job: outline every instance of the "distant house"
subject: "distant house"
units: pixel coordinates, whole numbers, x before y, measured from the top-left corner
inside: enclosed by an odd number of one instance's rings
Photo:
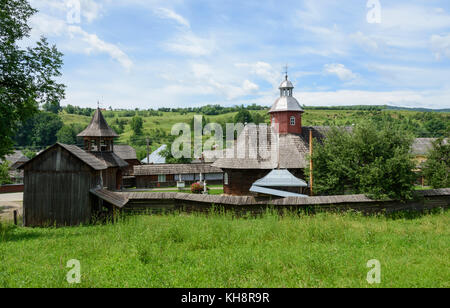
[[[161,152],[165,151],[167,149],[167,145],[163,145],[149,155],[149,157],[147,157],[142,160],[141,161],[142,164],[165,164],[166,162],[166,158],[163,156],[161,156]]]
[[[157,164],[153,165],[148,165],[134,166],[134,174],[136,178],[136,188],[172,187],[176,185],[179,180],[183,181],[188,185],[200,180],[200,179],[205,180],[210,184],[222,184],[223,178],[223,173],[221,169],[213,167],[209,164]]]
[[[16,150],[11,154],[6,156],[4,160],[8,162],[9,166],[9,174],[11,181],[15,184],[19,184],[23,183],[23,171],[19,169],[18,168],[29,160],[21,151],[17,150]],[[0,158],[0,163],[4,163],[3,162]]]
[[[137,157],[136,150],[132,147],[128,145],[114,145],[114,153],[123,160],[127,162],[129,166],[128,167],[124,169],[124,171],[123,175],[126,176],[132,176],[134,171],[133,166],[137,165],[141,165],[141,163],[138,159]]]
[[[420,168],[427,159],[427,157],[430,151],[433,147],[433,143],[438,139],[434,138],[416,138],[413,143],[411,153],[414,157],[418,168],[419,167]]]
[[[103,199],[96,191],[105,188],[112,190],[121,189],[123,171],[129,164],[114,153],[114,138],[118,136],[108,125],[101,112],[98,108],[89,126],[78,136],[84,138],[84,150],[74,145],[67,145],[58,143],[45,150],[18,168],[24,169],[24,202],[23,206],[24,214],[24,226],[67,225],[76,225],[89,222],[95,216],[101,215],[105,208],[111,211],[116,206],[120,206],[120,200]]]

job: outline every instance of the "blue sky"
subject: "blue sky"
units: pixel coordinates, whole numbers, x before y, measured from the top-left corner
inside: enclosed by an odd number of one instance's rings
[[[31,20],[33,31],[27,44],[44,35],[65,54],[62,80],[67,86],[66,100],[62,103],[95,108],[99,99],[102,107],[145,109],[163,107],[180,107],[218,104],[226,106],[255,103],[270,106],[279,94],[277,88],[283,77],[283,66],[289,64],[289,75],[295,86],[295,97],[303,104],[320,106],[361,104],[365,105],[386,104],[409,107],[450,108],[450,4],[448,0],[401,1],[385,0],[307,0],[303,1],[203,0],[29,0],[40,11]],[[375,24],[369,15],[381,18]],[[374,11],[381,15],[370,15]],[[80,8],[78,17],[77,3]]]

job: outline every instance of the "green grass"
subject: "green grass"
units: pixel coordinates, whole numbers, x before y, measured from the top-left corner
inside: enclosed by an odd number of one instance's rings
[[[312,216],[277,215],[269,213],[259,218],[234,218],[230,215],[215,214],[207,215],[189,215],[183,214],[128,217],[119,223],[113,224],[54,229],[0,227],[0,287],[74,287],[66,282],[66,262],[71,259],[78,259],[81,263],[81,287],[378,287],[450,287],[450,212],[444,212],[415,218],[364,217],[356,214],[320,214]],[[366,281],[367,271],[366,264],[369,259],[378,259],[381,263],[381,285],[369,285]]]

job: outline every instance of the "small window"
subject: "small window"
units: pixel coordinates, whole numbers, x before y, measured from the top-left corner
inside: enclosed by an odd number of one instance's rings
[[[295,126],[296,122],[296,120],[294,116],[293,115],[290,119],[290,124],[291,126]]]
[[[166,175],[158,175],[158,182],[161,183],[165,183],[166,181]]]
[[[228,174],[226,171],[224,174],[224,185],[228,185],[229,183]]]

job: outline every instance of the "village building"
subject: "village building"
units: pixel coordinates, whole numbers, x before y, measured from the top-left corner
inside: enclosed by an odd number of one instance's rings
[[[103,182],[103,186],[111,190],[116,190],[122,188],[122,180],[123,174],[129,165],[129,164],[114,153],[114,139],[120,136],[108,125],[99,108],[95,112],[90,124],[84,131],[77,135],[77,137],[83,138],[84,144],[84,151],[102,160],[108,168],[102,171]]]
[[[97,109],[89,126],[79,136],[84,138],[84,150],[75,145],[55,144],[24,164],[20,168],[24,170],[24,189],[23,218],[25,226],[66,225],[77,225],[83,223],[89,223],[93,217],[101,215],[105,208],[110,211],[115,207],[115,201],[101,199],[95,191],[105,189],[113,191],[121,188],[123,171],[129,164],[114,153],[114,138],[118,136],[108,125],[99,109]]]
[[[19,167],[23,164],[30,160],[19,150],[15,150],[12,154],[7,155],[4,160],[0,160],[0,164],[4,163],[2,162],[8,162],[9,174],[10,179],[13,184],[22,184],[23,182],[23,172]]]
[[[143,165],[134,167],[134,174],[136,178],[136,188],[172,187],[177,186],[177,182],[183,182],[187,185],[200,181],[207,181],[207,184],[222,184],[223,177],[223,173],[221,169],[214,167],[209,164],[197,163],[199,164],[165,164]]]
[[[163,145],[162,145],[156,150],[150,154],[145,158],[142,161],[141,159],[141,164],[165,164],[166,162],[166,158],[161,153],[167,149],[167,145],[165,144]]]
[[[133,176],[134,174],[134,166],[137,165],[141,165],[141,163],[138,159],[137,157],[136,150],[132,147],[128,145],[114,145],[114,153],[123,160],[128,163],[128,167],[124,168],[123,171],[123,176]]]
[[[211,166],[224,170],[224,194],[240,196],[251,195],[250,189],[255,182],[265,177],[274,169],[282,169],[286,170],[295,177],[304,180],[305,176],[304,171],[309,164],[308,158],[310,131],[314,139],[322,140],[329,129],[328,127],[302,127],[302,121],[303,109],[293,95],[294,87],[286,75],[285,79],[280,86],[280,96],[274,103],[269,111],[271,122],[270,127],[263,127],[255,125],[246,125],[232,148],[225,150],[223,157],[216,160]],[[266,156],[260,154],[263,152],[273,152],[274,146],[277,152]],[[246,149],[244,154],[239,153],[242,149]],[[260,140],[265,140],[264,144]]]

